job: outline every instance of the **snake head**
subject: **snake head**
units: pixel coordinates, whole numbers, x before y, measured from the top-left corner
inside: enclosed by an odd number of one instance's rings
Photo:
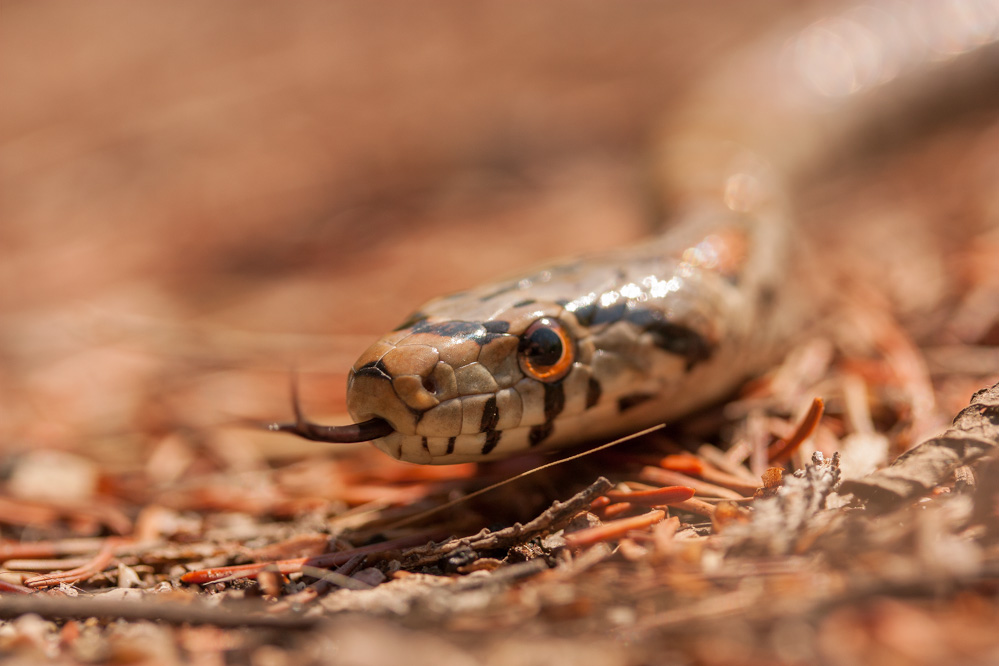
[[[553,443],[554,420],[561,415],[590,408],[600,395],[588,363],[594,352],[583,330],[561,304],[533,300],[511,303],[480,320],[456,320],[433,314],[435,309],[469,311],[482,297],[462,294],[428,303],[425,310],[371,345],[357,360],[348,374],[347,408],[356,423],[348,426],[324,426],[307,422],[296,411],[296,423],[269,425],[271,430],[289,432],[317,441],[338,442],[369,441],[391,456],[408,462],[444,464],[495,459]]]
[[[585,393],[590,373],[583,359],[574,324],[561,322],[562,306],[533,304],[503,311],[502,316],[485,321],[439,320],[423,316],[384,337],[366,350],[350,370],[346,405],[355,421],[383,420],[392,425],[393,432],[373,443],[394,457],[409,461],[445,463],[488,459],[539,444],[552,429],[551,423],[564,407],[566,381],[575,386],[582,379]]]
[[[405,323],[370,346],[353,365],[348,376],[347,406],[354,426],[318,426],[299,418],[295,424],[271,427],[321,441],[369,441],[392,457],[409,462],[441,464],[490,460],[544,448],[563,446],[637,430],[654,424],[730,390],[730,376],[743,370],[742,350],[732,346],[731,356],[716,355],[717,340],[726,333],[711,322],[749,322],[740,309],[723,312],[737,302],[728,292],[737,288],[724,275],[708,272],[656,250],[650,257],[623,271],[620,257],[611,254],[602,263],[566,264],[503,283],[448,296],[427,303]],[[579,294],[574,300],[561,298],[564,293]]]
[[[500,383],[508,383],[515,368],[515,355],[519,340],[508,332],[507,322],[445,321],[433,324],[425,320],[387,335],[366,350],[354,365],[349,374],[347,400],[348,410],[354,419],[382,418],[391,423],[398,433],[411,436],[451,437],[461,434],[463,422],[473,416],[470,409],[462,410],[462,397],[469,406],[472,396],[479,396],[483,402],[500,391]]]

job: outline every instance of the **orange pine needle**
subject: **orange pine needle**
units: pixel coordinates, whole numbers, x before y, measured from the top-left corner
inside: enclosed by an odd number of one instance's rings
[[[119,544],[118,540],[108,538],[100,550],[90,561],[81,566],[57,573],[36,576],[23,581],[27,587],[35,589],[54,587],[64,583],[73,584],[87,579],[107,569],[115,559],[115,551]]]
[[[648,506],[662,506],[682,502],[693,497],[696,493],[693,487],[677,485],[649,490],[643,490],[631,492],[608,491],[605,496],[613,502],[626,502],[633,505]]]
[[[601,519],[612,519],[620,516],[635,508],[633,505],[627,502],[618,502],[609,505],[600,512]]]
[[[692,454],[671,454],[659,459],[658,466],[664,469],[697,476],[702,476],[704,469],[704,462]]]
[[[786,440],[780,440],[771,445],[768,450],[768,458],[771,463],[780,464],[787,462],[794,453],[801,445],[815,430],[824,412],[824,403],[821,398],[815,397],[808,411],[791,436]]]
[[[576,549],[586,547],[601,542],[621,537],[633,530],[644,529],[663,520],[667,513],[662,510],[654,510],[639,516],[624,518],[593,527],[580,530],[564,536],[568,548]]]
[[[639,478],[643,481],[661,486],[683,486],[693,488],[698,495],[728,499],[740,499],[744,496],[730,489],[695,478],[682,473],[651,466],[647,466],[640,471]]]
[[[595,499],[591,502],[589,506],[590,510],[595,510],[603,508],[608,506],[612,502],[605,496],[600,496]]]
[[[0,581],[0,594],[6,593],[19,594],[29,594],[33,591],[31,589],[17,584],[1,580]]]

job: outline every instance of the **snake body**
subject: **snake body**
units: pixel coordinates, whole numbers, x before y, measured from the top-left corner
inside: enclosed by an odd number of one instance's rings
[[[298,424],[276,427],[316,439],[339,441],[368,439],[394,458],[419,463],[452,463],[484,460],[622,434],[677,417],[722,396],[774,362],[808,314],[808,299],[794,275],[793,210],[785,194],[800,180],[820,174],[823,163],[853,151],[912,101],[950,94],[951,86],[968,72],[995,71],[995,45],[999,32],[999,0],[925,0],[909,4],[889,2],[854,7],[812,22],[797,32],[780,31],[756,44],[692,93],[663,136],[659,165],[674,222],[665,234],[642,244],[574,260],[431,301],[365,351],[349,372],[347,406],[365,433],[342,437],[337,428]],[[982,83],[969,74],[971,90]]]

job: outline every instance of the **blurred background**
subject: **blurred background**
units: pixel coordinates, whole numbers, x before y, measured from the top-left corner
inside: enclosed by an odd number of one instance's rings
[[[140,464],[170,441],[241,467],[265,457],[300,454],[317,446],[245,431],[203,429],[236,417],[288,418],[288,368],[300,368],[305,409],[315,420],[342,418],[345,372],[357,354],[427,298],[535,265],[546,259],[627,242],[652,232],[648,163],[651,135],[692,83],[803,3],[781,0],[703,3],[668,2],[428,3],[59,2],[7,0],[0,7],[0,450],[9,455],[40,449],[74,451],[105,468]],[[995,275],[999,128],[990,114],[979,114],[801,193],[802,212],[840,275],[903,319],[915,338],[935,344],[995,343],[998,302]]]

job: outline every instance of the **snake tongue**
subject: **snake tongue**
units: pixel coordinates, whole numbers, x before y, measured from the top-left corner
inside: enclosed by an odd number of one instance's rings
[[[300,418],[294,423],[272,423],[267,426],[268,430],[276,432],[288,432],[313,441],[337,443],[352,443],[368,441],[384,437],[394,432],[394,428],[385,420],[377,417],[358,423],[340,426],[327,426],[313,423]]]

